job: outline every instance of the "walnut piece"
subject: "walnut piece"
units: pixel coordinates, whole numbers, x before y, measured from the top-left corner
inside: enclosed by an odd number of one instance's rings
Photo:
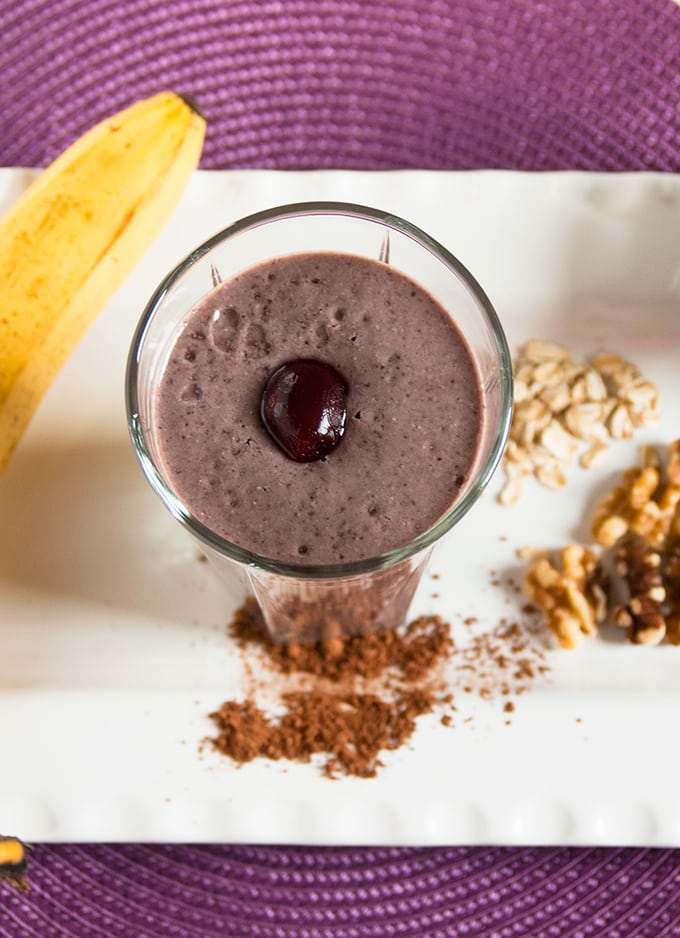
[[[592,533],[597,543],[605,547],[611,547],[621,538],[630,533],[644,537],[651,545],[661,548],[666,544],[680,506],[680,441],[675,441],[668,447],[668,460],[665,477],[662,477],[661,462],[656,452],[650,447],[645,447],[643,453],[643,467],[629,469],[624,473],[620,484],[604,497],[596,509],[592,526]]]
[[[649,509],[660,482],[660,471],[651,465],[640,469],[632,468],[625,471],[621,483],[603,498],[596,510],[592,526],[592,533],[597,543],[609,548],[630,531],[636,534],[645,535],[650,533],[657,519],[650,516],[658,513]]]
[[[666,637],[671,644],[680,645],[680,542],[672,547],[666,559],[664,573],[664,583],[666,591]]]
[[[547,626],[556,636],[561,646],[570,649],[577,647],[584,637],[595,634],[606,610],[603,585],[600,581],[596,553],[576,543],[562,549],[560,556],[561,569],[549,557],[539,557],[529,568],[524,581],[524,591],[531,602],[544,612]]]
[[[634,534],[625,538],[617,544],[614,555],[616,573],[627,587],[628,597],[626,602],[615,607],[613,611],[613,619],[617,625],[627,628],[629,640],[636,644],[656,645],[662,641],[666,634],[666,622],[663,610],[663,605],[666,598],[666,590],[663,582],[661,554],[641,537]]]

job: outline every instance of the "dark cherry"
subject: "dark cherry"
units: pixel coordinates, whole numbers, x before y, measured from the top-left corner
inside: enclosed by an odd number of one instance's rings
[[[330,365],[314,359],[300,359],[281,365],[267,380],[260,400],[260,415],[265,427],[275,441],[289,457],[298,462],[311,462],[322,458],[333,450],[340,442],[344,432],[347,414],[347,384],[341,375]]]

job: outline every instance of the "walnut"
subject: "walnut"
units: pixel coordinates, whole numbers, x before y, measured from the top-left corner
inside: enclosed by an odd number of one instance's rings
[[[670,522],[666,539],[666,545],[669,552],[680,545],[680,502],[679,500],[675,507]]]
[[[595,513],[592,530],[600,549],[595,551],[573,543],[563,549],[556,563],[549,554],[525,548],[520,556],[533,561],[525,577],[524,592],[544,613],[547,627],[554,632],[564,648],[575,648],[586,635],[593,634],[610,613],[614,622],[627,630],[630,641],[636,644],[656,645],[664,640],[680,646],[680,439],[670,444],[665,462],[659,449],[646,445],[642,451],[642,466],[625,470],[620,483],[601,502]],[[610,586],[604,573],[609,556],[613,561],[613,570],[626,597],[614,607],[610,602]]]
[[[668,447],[668,461],[666,467],[666,480],[656,497],[659,510],[660,519],[655,532],[658,543],[666,542],[669,547],[680,537],[680,440],[676,440]]]
[[[630,535],[617,545],[614,556],[616,573],[627,587],[628,599],[613,610],[613,619],[616,624],[627,629],[630,641],[636,644],[659,644],[666,636],[666,622],[663,609],[666,593],[662,573],[662,561],[661,554],[638,535]]]
[[[680,645],[680,542],[671,548],[666,558],[663,578],[666,591],[666,637],[671,644]]]
[[[596,573],[598,569],[597,554],[575,543],[562,550],[560,556],[561,570],[547,557],[540,557],[530,567],[524,580],[524,590],[527,596],[545,615],[547,627],[554,633],[562,647],[571,649],[577,647],[585,636],[594,635],[606,612],[603,587]]]
[[[669,457],[665,475],[663,477],[658,454],[651,446],[643,449],[643,467],[627,469],[619,485],[601,501],[595,513],[592,529],[595,540],[604,547],[610,547],[629,532],[645,537],[653,546],[663,549],[680,505],[680,441],[675,441],[669,447]]]
[[[629,531],[639,534],[647,534],[654,526],[656,519],[650,517],[649,507],[660,481],[660,471],[652,465],[640,469],[632,468],[625,471],[620,485],[616,486],[601,502],[596,510],[592,526],[592,532],[596,542],[605,547],[611,547]]]
[[[667,468],[667,476],[670,485],[680,489],[680,438],[671,443],[669,447],[669,458]]]

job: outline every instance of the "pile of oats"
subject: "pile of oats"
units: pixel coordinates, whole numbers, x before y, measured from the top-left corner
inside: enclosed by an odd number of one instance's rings
[[[561,489],[568,483],[567,472],[576,461],[584,468],[599,466],[606,459],[609,449],[608,440],[632,438],[637,429],[657,421],[659,412],[659,393],[656,385],[644,377],[635,366],[617,354],[599,353],[587,359],[578,359],[569,350],[551,342],[532,339],[523,346],[513,364],[515,410],[503,462],[506,480],[498,500],[505,505],[515,504],[522,497],[525,479],[532,475],[543,485],[551,489]]]

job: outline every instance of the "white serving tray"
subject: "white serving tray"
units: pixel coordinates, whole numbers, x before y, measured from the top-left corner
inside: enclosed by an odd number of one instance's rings
[[[535,486],[520,505],[504,510],[490,492],[434,555],[436,584],[426,576],[413,610],[440,612],[456,625],[463,615],[476,615],[481,629],[494,627],[501,616],[514,615],[521,600],[491,584],[491,571],[518,573],[517,545],[558,546],[586,533],[585,513],[622,467],[635,463],[639,442],[669,441],[680,434],[680,178],[657,175],[518,174],[509,172],[439,173],[197,172],[172,223],[91,329],[48,394],[0,484],[0,831],[32,841],[203,841],[346,844],[627,844],[680,846],[678,719],[680,712],[680,647],[635,648],[608,636],[592,640],[576,652],[548,651],[551,674],[519,698],[508,726],[501,701],[456,693],[460,717],[454,730],[423,717],[410,747],[390,754],[376,780],[326,780],[313,765],[256,762],[239,769],[198,745],[213,728],[207,714],[241,688],[241,661],[224,628],[242,595],[226,591],[144,482],[128,443],[123,400],[123,376],[128,343],[143,306],[160,278],[196,244],[242,215],[278,204],[313,198],[353,201],[391,210],[418,224],[456,253],[482,283],[497,308],[513,346],[532,335],[561,341],[584,353],[607,347],[630,357],[662,388],[662,422],[634,441],[617,444],[607,467],[574,473],[569,488],[558,495]],[[8,207],[34,175],[33,171],[0,170],[0,209]]]

